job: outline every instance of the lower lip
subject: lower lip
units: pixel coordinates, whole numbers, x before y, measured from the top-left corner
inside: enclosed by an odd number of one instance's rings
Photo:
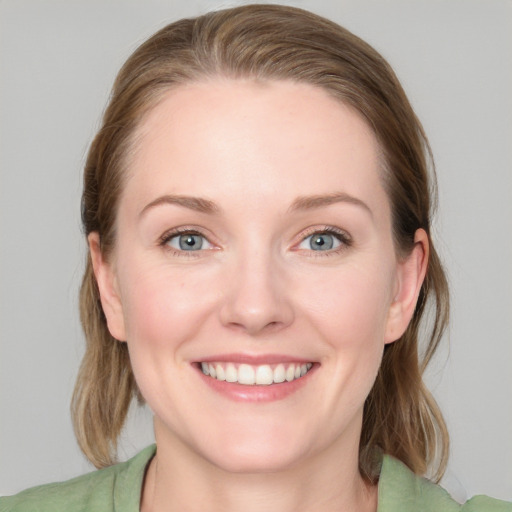
[[[226,381],[221,381],[206,375],[198,368],[197,370],[200,376],[209,387],[218,393],[234,401],[245,402],[270,402],[284,399],[296,392],[304,386],[310,381],[311,376],[315,371],[318,365],[314,364],[312,368],[304,376],[290,382],[286,382],[268,385],[244,385],[237,383],[230,383]]]

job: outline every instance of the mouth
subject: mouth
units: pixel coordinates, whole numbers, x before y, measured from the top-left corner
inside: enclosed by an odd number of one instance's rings
[[[223,362],[201,362],[199,366],[203,374],[217,381],[222,381],[248,386],[269,386],[277,384],[289,383],[302,378],[313,368],[313,362],[303,363],[288,363],[266,364],[254,365],[241,363]]]

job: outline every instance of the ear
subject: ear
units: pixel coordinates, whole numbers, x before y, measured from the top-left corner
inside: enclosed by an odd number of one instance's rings
[[[120,341],[126,341],[123,311],[115,274],[111,263],[105,260],[101,251],[99,234],[96,232],[91,232],[88,237],[89,248],[93,269],[98,286],[103,310],[106,317],[109,331],[113,337]]]
[[[385,338],[385,343],[392,343],[402,336],[413,316],[418,298],[426,273],[429,255],[429,242],[427,233],[422,229],[418,229],[415,234],[414,242],[414,246],[410,254],[403,260],[398,263],[396,283],[396,292],[392,303],[389,310]]]

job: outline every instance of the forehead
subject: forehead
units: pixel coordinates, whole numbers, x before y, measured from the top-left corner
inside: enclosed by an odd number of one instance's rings
[[[141,201],[150,201],[158,194],[192,194],[214,199],[216,194],[239,195],[243,191],[246,202],[251,198],[257,201],[278,199],[284,203],[297,195],[326,193],[335,190],[367,198],[377,191],[381,201],[383,192],[380,180],[379,148],[373,132],[359,114],[318,87],[286,81],[257,82],[249,80],[216,79],[211,81],[184,85],[168,92],[161,102],[148,114],[139,127],[135,151],[129,167],[127,192],[134,191]]]

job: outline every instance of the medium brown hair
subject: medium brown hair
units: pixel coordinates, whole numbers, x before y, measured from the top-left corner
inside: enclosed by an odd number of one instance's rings
[[[430,468],[439,479],[447,462],[448,440],[445,425],[437,405],[423,383],[422,374],[438,345],[448,319],[448,289],[446,279],[432,241],[430,225],[435,195],[435,179],[430,149],[424,132],[398,80],[389,65],[372,47],[337,24],[301,9],[274,5],[250,5],[211,13],[192,19],[185,19],[168,25],[140,46],[127,61],[118,75],[99,131],[92,143],[85,166],[82,216],[85,233],[99,232],[102,253],[107,258],[115,244],[117,210],[137,127],[143,118],[169,90],[185,83],[219,77],[261,80],[290,80],[319,86],[338,100],[354,108],[368,123],[378,140],[382,154],[383,181],[391,203],[393,232],[397,254],[404,256],[412,249],[416,229],[423,228],[429,236],[430,252],[427,272],[412,321],[401,339],[386,346],[377,379],[365,403],[360,448],[360,471],[369,481],[375,478],[374,459],[377,450],[398,457],[416,473],[423,474]],[[86,351],[79,373],[72,404],[75,432],[83,452],[98,467],[113,464],[117,441],[134,395],[141,400],[132,371],[126,344],[115,340],[108,330],[89,256],[80,294],[80,312],[87,343]],[[420,347],[418,340],[421,320],[428,308],[434,317],[425,332],[425,345]]]

